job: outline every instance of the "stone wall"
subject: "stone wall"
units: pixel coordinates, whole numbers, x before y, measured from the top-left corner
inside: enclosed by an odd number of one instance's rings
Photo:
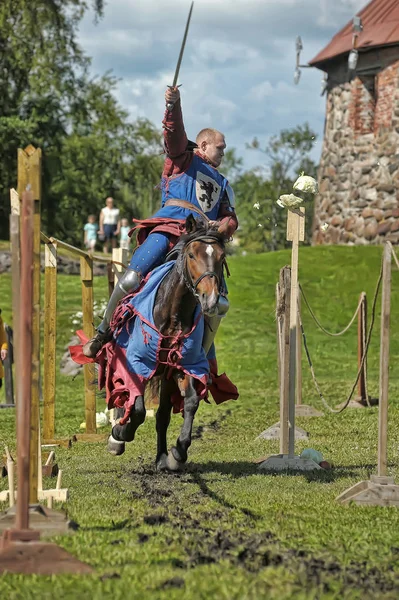
[[[316,198],[313,228],[313,244],[379,244],[387,239],[395,243],[399,243],[399,60],[387,66],[376,75],[366,75],[332,86],[328,94],[324,141],[318,177],[320,195]],[[321,228],[324,223],[329,224],[325,232]]]

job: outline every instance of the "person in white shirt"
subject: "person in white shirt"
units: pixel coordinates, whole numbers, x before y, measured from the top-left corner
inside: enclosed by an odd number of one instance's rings
[[[113,198],[109,196],[106,200],[106,206],[101,209],[99,220],[99,237],[104,241],[103,252],[108,253],[109,242],[111,241],[111,248],[116,248],[117,238],[120,232],[120,222],[119,209],[114,207]]]

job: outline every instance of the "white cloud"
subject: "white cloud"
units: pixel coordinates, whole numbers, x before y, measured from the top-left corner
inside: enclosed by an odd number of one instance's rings
[[[304,69],[298,87],[293,84],[295,61],[295,38],[301,34],[304,47],[300,60],[305,63],[313,58],[368,0],[196,0],[179,78],[186,129],[191,139],[202,127],[211,126],[223,130],[229,146],[235,146],[248,167],[261,162],[259,154],[247,150],[246,145],[256,135],[264,145],[271,135],[276,135],[281,130],[307,122],[321,137],[324,123],[325,98],[320,96],[322,72],[315,69]],[[110,69],[121,79],[117,88],[117,98],[130,114],[131,118],[145,117],[160,126],[164,109],[163,93],[166,85],[171,83],[191,0],[110,0],[105,7],[105,15],[98,25],[94,25],[92,15],[87,15],[81,24],[80,43],[92,58],[92,73],[98,74]],[[321,147],[321,138],[313,157],[318,160]]]

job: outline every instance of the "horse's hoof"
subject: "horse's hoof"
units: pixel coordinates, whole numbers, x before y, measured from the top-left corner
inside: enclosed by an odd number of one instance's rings
[[[156,463],[156,468],[157,472],[159,472],[164,471],[168,469],[167,462],[167,456],[166,454],[162,454]]]
[[[166,466],[169,471],[176,472],[181,470],[182,468],[183,463],[175,458],[174,454],[173,454],[172,450],[170,450],[166,459]]]
[[[118,441],[113,438],[111,434],[108,439],[107,448],[108,452],[113,455],[118,456],[123,454],[125,450],[125,442]]]

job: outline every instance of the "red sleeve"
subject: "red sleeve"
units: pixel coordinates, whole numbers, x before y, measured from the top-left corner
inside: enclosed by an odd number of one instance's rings
[[[222,200],[220,206],[218,215],[217,220],[220,224],[219,227],[223,232],[227,239],[231,238],[233,234],[236,230],[238,226],[238,220],[236,214],[234,210],[229,203]]]
[[[187,169],[192,159],[192,152],[186,150],[188,141],[184,126],[180,98],[174,105],[171,111],[166,109],[163,121],[164,137],[164,144],[167,155],[165,162],[163,175],[167,177],[173,175],[179,174]]]

